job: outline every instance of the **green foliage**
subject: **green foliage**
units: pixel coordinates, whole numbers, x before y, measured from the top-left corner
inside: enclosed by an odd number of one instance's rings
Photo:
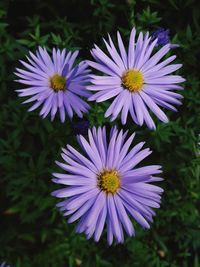
[[[200,229],[199,216],[200,160],[198,147],[200,128],[200,97],[198,71],[200,47],[199,27],[199,2],[194,0],[181,1],[177,0],[168,0],[164,2],[157,0],[138,0],[110,1],[106,0],[40,1],[14,1],[1,1],[0,6],[0,76],[1,84],[0,137],[1,193],[0,222],[1,226],[0,247],[0,261],[6,261],[16,267],[50,267],[72,267],[76,266],[93,267],[129,267],[154,266],[159,267],[200,266]],[[175,43],[179,43],[180,47],[174,51],[177,55],[177,61],[185,64],[180,73],[186,77],[183,105],[179,109],[178,113],[167,112],[171,121],[167,125],[157,121],[157,131],[150,131],[145,127],[139,128],[130,120],[125,128],[137,132],[136,141],[145,140],[147,144],[154,152],[148,161],[154,164],[162,164],[165,179],[162,185],[165,190],[161,207],[150,230],[145,231],[136,225],[136,238],[126,238],[125,244],[108,247],[106,243],[106,236],[97,244],[92,241],[87,241],[84,236],[75,234],[73,225],[69,225],[55,207],[56,201],[50,194],[56,187],[51,181],[51,172],[56,170],[54,160],[59,159],[60,148],[67,143],[76,146],[73,125],[79,120],[74,118],[72,124],[68,121],[62,125],[57,118],[52,124],[49,119],[42,120],[38,115],[38,111],[27,113],[27,106],[21,105],[14,90],[20,87],[12,81],[16,78],[13,74],[15,67],[19,66],[18,59],[24,59],[28,50],[35,51],[38,45],[45,46],[49,49],[55,46],[72,50],[81,48],[80,58],[90,58],[89,50],[94,42],[103,47],[102,37],[109,32],[115,39],[115,33],[119,28],[126,38],[133,24],[139,29],[153,31],[160,27],[170,28],[171,34],[171,40]],[[91,112],[83,119],[88,119],[91,125],[102,125],[110,121],[102,116],[109,103],[92,104]],[[115,123],[121,128],[120,120]]]

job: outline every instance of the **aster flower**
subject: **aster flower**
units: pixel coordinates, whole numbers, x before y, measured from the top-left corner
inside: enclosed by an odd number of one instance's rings
[[[85,153],[85,156],[68,144],[66,149],[62,149],[63,153],[61,155],[65,163],[57,162],[57,165],[67,173],[53,173],[55,183],[61,184],[68,187],[54,191],[51,195],[65,199],[57,205],[65,216],[71,215],[67,223],[71,223],[79,219],[76,232],[80,233],[84,232],[89,240],[93,235],[95,241],[99,241],[104,227],[107,229],[107,239],[109,244],[112,244],[114,237],[118,243],[124,242],[124,229],[128,236],[134,236],[135,233],[131,218],[135,220],[144,228],[150,228],[149,222],[152,222],[155,214],[152,208],[160,208],[160,194],[164,191],[159,187],[149,183],[159,181],[163,179],[153,175],[161,173],[161,166],[153,165],[142,167],[135,167],[145,158],[152,153],[148,148],[141,150],[145,142],[139,143],[129,150],[135,135],[133,134],[127,139],[127,132],[119,131],[115,128],[111,128],[109,140],[107,140],[105,127],[94,128],[94,127],[88,131],[89,142],[81,135],[77,136],[78,141]]]
[[[168,118],[159,106],[175,111],[177,110],[173,105],[180,105],[181,95],[171,91],[174,90],[179,90],[183,88],[177,84],[185,81],[180,75],[172,75],[170,74],[180,68],[183,64],[173,64],[169,65],[177,56],[172,56],[160,62],[163,56],[165,56],[170,49],[170,45],[167,44],[154,54],[152,56],[152,51],[157,43],[157,39],[152,42],[148,32],[144,35],[140,32],[138,39],[135,38],[136,32],[135,27],[131,32],[127,54],[119,32],[117,34],[119,53],[116,49],[110,36],[109,37],[109,43],[104,40],[105,44],[110,55],[110,57],[105,54],[97,45],[91,52],[96,62],[88,61],[88,64],[95,69],[105,74],[104,76],[96,75],[91,75],[91,81],[92,85],[87,86],[87,90],[96,92],[88,99],[92,101],[101,102],[115,97],[115,99],[105,113],[105,117],[112,116],[111,121],[115,120],[121,111],[121,120],[124,125],[127,119],[129,111],[134,122],[142,127],[144,121],[149,128],[155,129],[154,122],[149,113],[150,109],[162,122],[168,122]]]
[[[170,44],[170,48],[176,48],[180,46],[177,44],[171,44],[170,41],[169,33],[170,33],[169,29],[165,29],[160,27],[161,28],[159,28],[154,32],[153,32],[152,36],[152,40],[153,40],[157,39],[157,43],[156,46],[160,45],[162,46],[168,44]]]
[[[55,114],[59,111],[61,122],[64,122],[66,113],[72,119],[74,112],[81,118],[83,117],[83,113],[88,111],[89,105],[79,96],[87,97],[91,94],[84,88],[88,81],[88,71],[86,62],[83,61],[74,67],[73,66],[78,54],[78,51],[66,53],[65,49],[61,50],[53,48],[53,57],[51,58],[45,48],[39,47],[35,56],[31,51],[27,57],[29,63],[22,61],[20,61],[27,70],[17,68],[17,72],[15,74],[20,78],[17,82],[24,84],[28,87],[25,89],[16,90],[19,94],[20,97],[28,96],[31,97],[22,103],[36,102],[30,107],[28,111],[32,111],[42,105],[42,108],[39,115],[45,118],[50,112],[51,116],[51,120],[54,120]]]

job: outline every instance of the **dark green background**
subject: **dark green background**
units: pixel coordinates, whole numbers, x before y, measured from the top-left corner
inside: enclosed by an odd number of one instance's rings
[[[98,0],[16,1],[0,1],[0,74],[1,86],[0,97],[1,101],[0,116],[0,160],[1,170],[0,185],[1,189],[0,204],[0,225],[1,229],[0,242],[0,261],[6,261],[16,267],[70,267],[74,266],[93,267],[130,267],[157,266],[161,267],[200,266],[200,222],[199,218],[200,194],[200,161],[197,144],[200,131],[200,93],[199,82],[200,27],[199,23],[200,17],[200,2],[196,0],[137,0],[118,1]],[[89,50],[94,42],[103,48],[102,38],[109,32],[114,39],[116,30],[120,30],[127,41],[131,27],[135,25],[140,30],[153,32],[159,27],[169,28],[171,40],[175,43],[179,43],[181,47],[173,51],[177,56],[177,62],[185,64],[180,72],[186,79],[183,104],[179,109],[178,113],[167,112],[171,122],[167,124],[160,123],[154,116],[157,126],[157,131],[150,131],[145,127],[140,128],[131,121],[124,127],[137,132],[136,141],[146,140],[146,146],[151,148],[155,152],[143,163],[159,164],[163,166],[165,180],[160,184],[165,190],[162,201],[161,209],[157,213],[154,223],[149,231],[144,231],[136,224],[136,238],[126,238],[124,245],[107,246],[105,233],[97,245],[93,240],[87,241],[83,235],[74,234],[74,225],[67,225],[66,220],[55,208],[56,200],[49,194],[58,187],[51,182],[51,172],[57,170],[53,161],[59,158],[60,148],[68,142],[76,147],[74,126],[80,119],[74,118],[71,124],[67,121],[62,125],[57,117],[52,124],[49,119],[42,120],[38,115],[38,110],[31,113],[27,112],[28,105],[24,106],[20,104],[23,100],[18,98],[14,90],[21,87],[12,81],[16,78],[13,74],[14,68],[20,65],[18,59],[25,59],[28,50],[35,51],[38,45],[44,45],[50,49],[54,46],[61,48],[73,49],[81,48],[80,58],[90,58]],[[91,112],[83,120],[89,120],[91,125],[110,125],[103,115],[108,103],[93,104]],[[116,124],[121,127],[120,120],[116,120]]]

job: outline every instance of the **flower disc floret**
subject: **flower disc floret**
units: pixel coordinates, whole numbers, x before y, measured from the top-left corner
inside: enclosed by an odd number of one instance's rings
[[[116,170],[106,170],[104,171],[98,175],[98,185],[100,189],[107,193],[116,193],[120,186],[120,178]]]
[[[51,77],[50,78],[50,87],[55,91],[57,91],[55,92],[62,90],[60,91],[65,91],[66,89],[66,78],[58,74],[56,74]]]
[[[141,90],[144,82],[144,80],[142,72],[135,70],[127,70],[123,75],[121,79],[122,79],[122,85],[123,85],[125,89],[129,90],[131,92],[137,92]]]

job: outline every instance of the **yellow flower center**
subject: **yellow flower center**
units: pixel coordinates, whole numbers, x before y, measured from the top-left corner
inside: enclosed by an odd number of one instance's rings
[[[116,193],[116,192],[119,188],[121,184],[120,183],[120,178],[116,170],[106,170],[104,171],[98,175],[98,184],[99,188],[107,193]]]
[[[134,70],[127,70],[123,75],[121,79],[122,81],[122,85],[123,85],[125,89],[129,90],[131,92],[137,92],[141,90],[144,83],[144,80],[143,75],[140,71]]]
[[[53,90],[57,92],[57,91],[62,90],[60,91],[65,91],[66,89],[66,78],[58,74],[53,75],[50,79],[50,86]]]

